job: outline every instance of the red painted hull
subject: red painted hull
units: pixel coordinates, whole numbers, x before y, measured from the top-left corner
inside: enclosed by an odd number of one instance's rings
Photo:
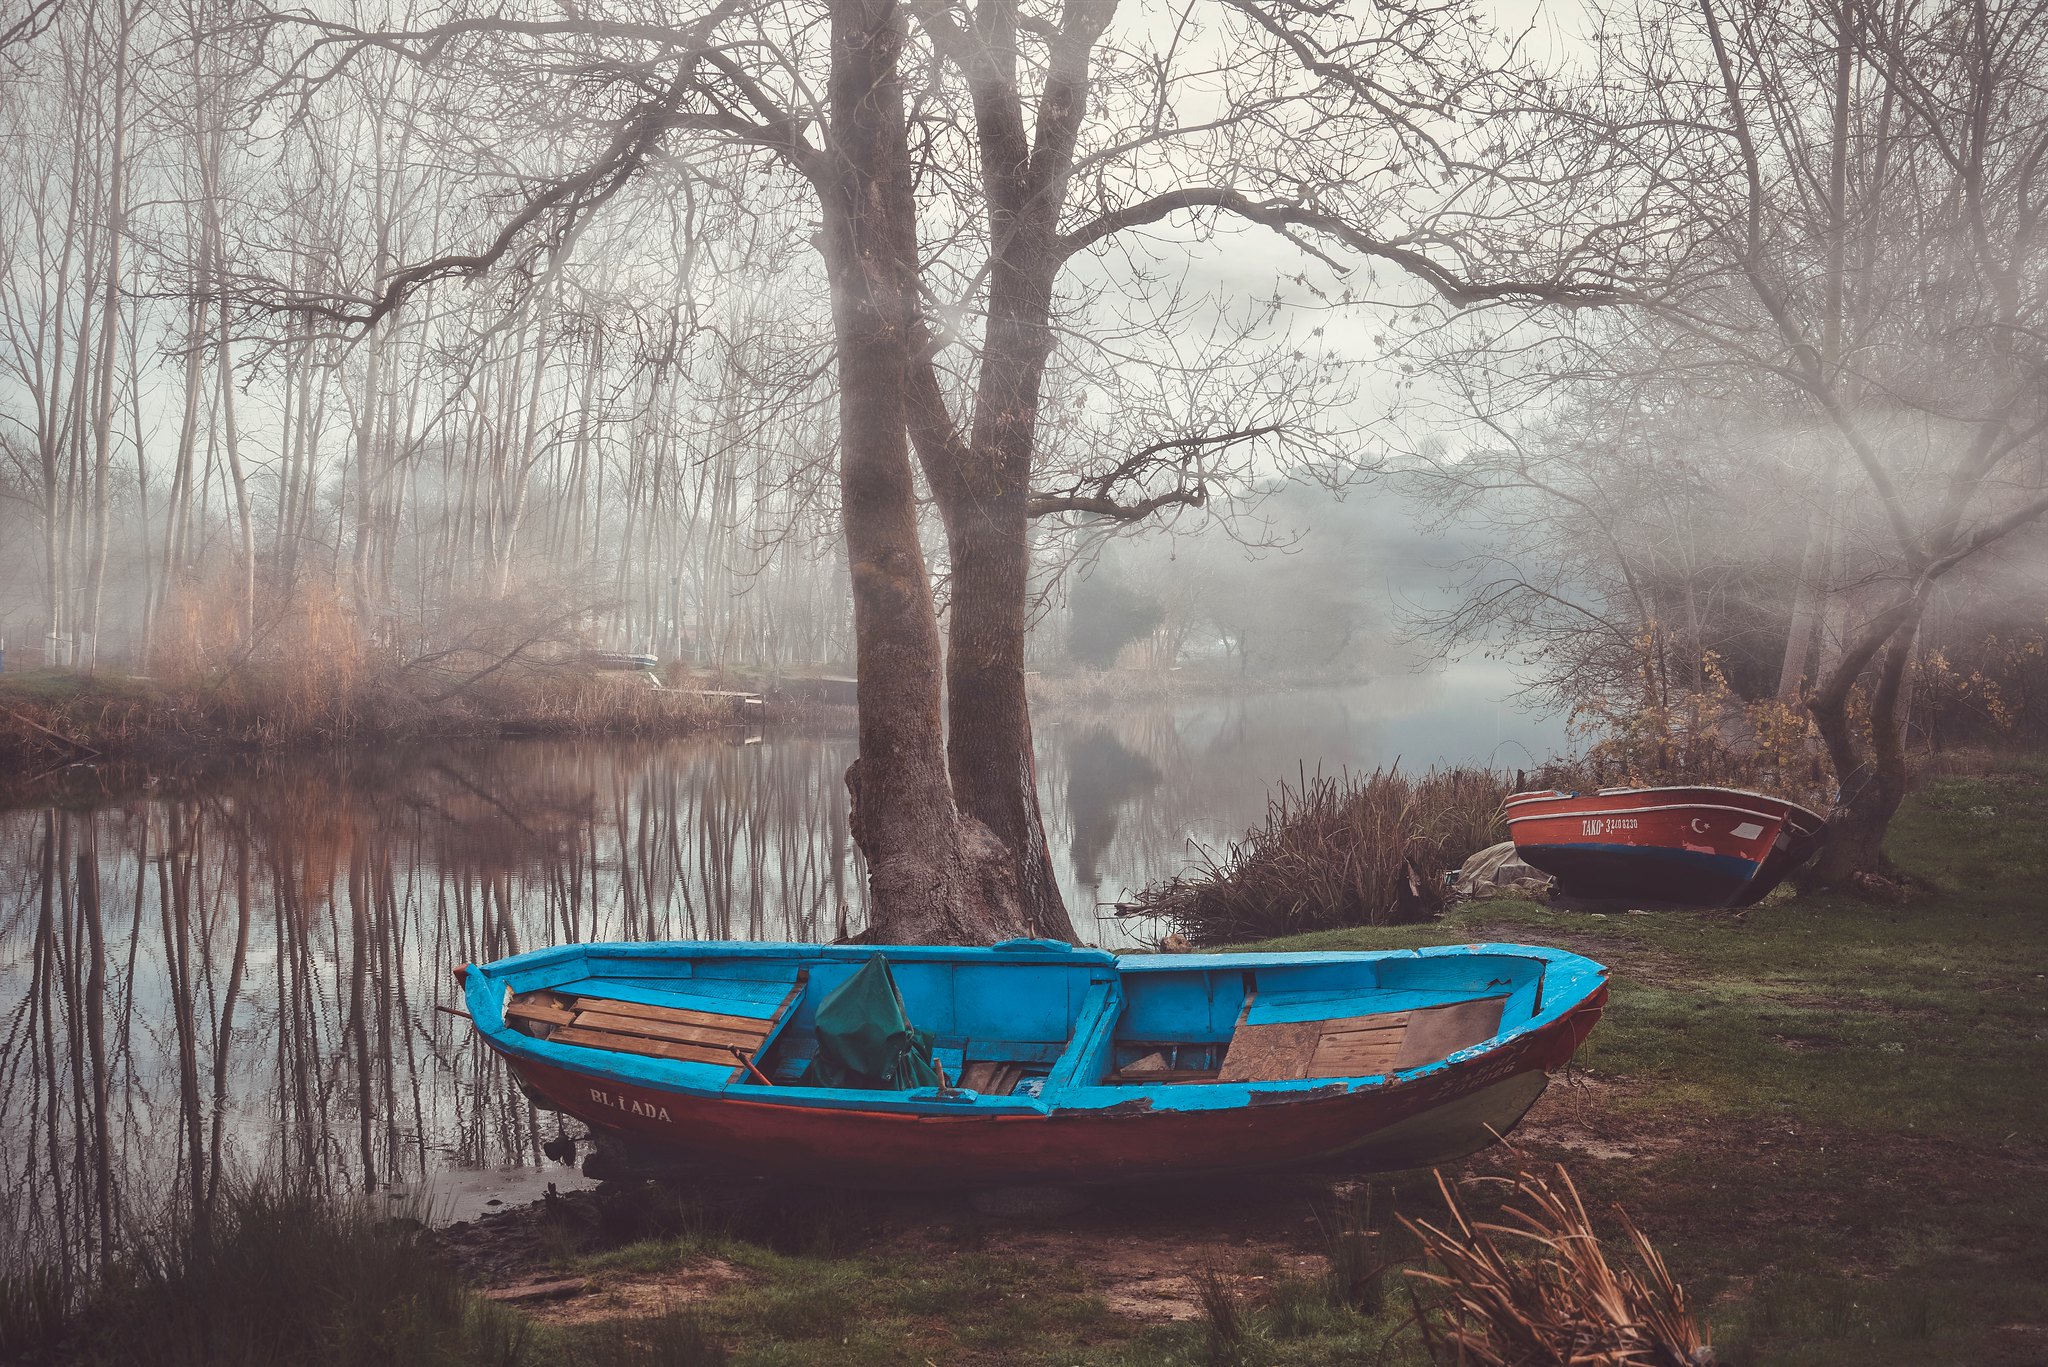
[[[695,1095],[592,1077],[553,1064],[504,1055],[537,1100],[644,1148],[712,1173],[758,1175],[802,1182],[888,1187],[1104,1183],[1171,1179],[1210,1173],[1334,1164],[1385,1169],[1438,1163],[1483,1147],[1518,1121],[1550,1073],[1569,1060],[1603,1011],[1608,990],[1602,985],[1571,1013],[1502,1047],[1407,1081],[1267,1094],[1238,1109],[1157,1110],[1138,1102],[1108,1109],[1059,1109],[1031,1115],[918,1115]]]
[[[1557,876],[1567,892],[1594,897],[1614,897],[1710,907],[1753,903],[1817,851],[1826,822],[1821,816],[1795,804],[1765,795],[1706,786],[1650,789],[1609,789],[1587,794],[1552,791],[1511,795],[1503,807],[1518,854],[1534,867]]]

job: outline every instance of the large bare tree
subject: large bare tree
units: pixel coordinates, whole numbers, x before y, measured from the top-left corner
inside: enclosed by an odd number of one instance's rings
[[[367,328],[434,281],[537,261],[652,165],[684,165],[701,182],[790,173],[814,195],[831,294],[839,417],[841,507],[853,586],[861,684],[861,760],[849,779],[881,937],[984,939],[1019,929],[1071,939],[1040,824],[1023,668],[1033,516],[1132,519],[1209,500],[1214,454],[1282,434],[1287,424],[1249,419],[1155,435],[1053,489],[1035,488],[1042,403],[1059,333],[1086,321],[1059,283],[1077,260],[1100,272],[1126,237],[1165,225],[1202,237],[1230,223],[1273,235],[1340,273],[1376,263],[1454,305],[1612,297],[1587,235],[1529,230],[1538,206],[1583,192],[1571,176],[1505,175],[1498,164],[1529,155],[1508,61],[1462,11],[1380,5],[1356,17],[1282,0],[1120,12],[1112,0],[991,1],[975,8],[720,5],[655,23],[627,8],[528,18],[495,10],[403,32],[271,15],[291,54],[278,91],[303,103],[357,62],[385,58],[577,93],[591,150],[538,177],[485,241],[378,273],[358,298],[298,296],[290,306]],[[946,526],[950,592],[949,729],[941,726],[938,627],[917,529],[910,437]],[[921,76],[906,105],[904,71]]]

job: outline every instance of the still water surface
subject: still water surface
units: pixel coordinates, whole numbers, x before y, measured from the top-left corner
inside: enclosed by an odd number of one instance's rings
[[[557,1122],[528,1108],[461,1020],[435,1008],[457,1002],[449,967],[568,940],[677,938],[833,939],[865,925],[863,876],[847,833],[842,777],[852,740],[772,733],[651,742],[505,742],[302,760],[196,783],[166,773],[146,795],[91,808],[0,811],[0,1271],[36,1257],[88,1273],[136,1233],[257,1175],[342,1191],[429,1192],[443,1218],[581,1180],[540,1155]],[[1269,787],[1307,770],[1479,762],[1516,769],[1564,745],[1563,725],[1501,705],[1506,679],[1468,671],[1326,689],[1047,716],[1039,727],[1040,780],[1052,850],[1078,926],[1110,947],[1133,943],[1133,926],[1095,916],[1096,907],[1186,866],[1191,841],[1218,847],[1260,817]]]

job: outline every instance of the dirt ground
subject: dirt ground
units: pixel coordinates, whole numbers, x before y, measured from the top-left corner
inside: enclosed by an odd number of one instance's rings
[[[1430,1173],[1367,1178],[1307,1174],[1204,1180],[1193,1186],[965,1195],[881,1194],[855,1199],[868,1233],[859,1243],[872,1256],[921,1260],[971,1253],[1060,1264],[1072,1270],[1111,1313],[1140,1325],[1191,1321],[1201,1317],[1203,1284],[1216,1279],[1254,1306],[1268,1283],[1317,1279],[1327,1274],[1332,1233],[1371,1201],[1369,1238],[1389,1237],[1400,1214],[1438,1209]],[[442,1246],[489,1295],[515,1303],[544,1322],[567,1324],[638,1315],[712,1299],[746,1283],[750,1274],[708,1250],[671,1270],[569,1275],[567,1266],[669,1231],[643,1219],[646,1197],[638,1184],[607,1184],[451,1226],[441,1232]],[[1619,1087],[1574,1071],[1558,1076],[1507,1144],[1458,1166],[1459,1174],[1481,1176],[1628,1160],[1680,1146],[1683,1136],[1615,1122],[1607,1104]],[[775,1222],[814,1195],[725,1186],[700,1190],[674,1187],[676,1198],[752,1229]]]

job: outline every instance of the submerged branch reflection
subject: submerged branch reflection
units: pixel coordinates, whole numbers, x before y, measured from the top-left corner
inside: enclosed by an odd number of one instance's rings
[[[662,938],[834,938],[861,924],[857,874],[838,791],[847,744],[801,739],[786,744],[532,745],[456,748],[410,756],[303,762],[218,783],[199,795],[161,795],[92,809],[0,813],[0,1001],[9,1005],[0,1046],[0,1229],[14,1258],[55,1262],[67,1276],[96,1271],[119,1255],[126,1234],[176,1219],[204,1229],[232,1178],[261,1174],[284,1186],[354,1191],[418,1181],[441,1165],[539,1164],[542,1123],[458,1018],[433,1009],[457,1000],[450,967],[561,941]]]

